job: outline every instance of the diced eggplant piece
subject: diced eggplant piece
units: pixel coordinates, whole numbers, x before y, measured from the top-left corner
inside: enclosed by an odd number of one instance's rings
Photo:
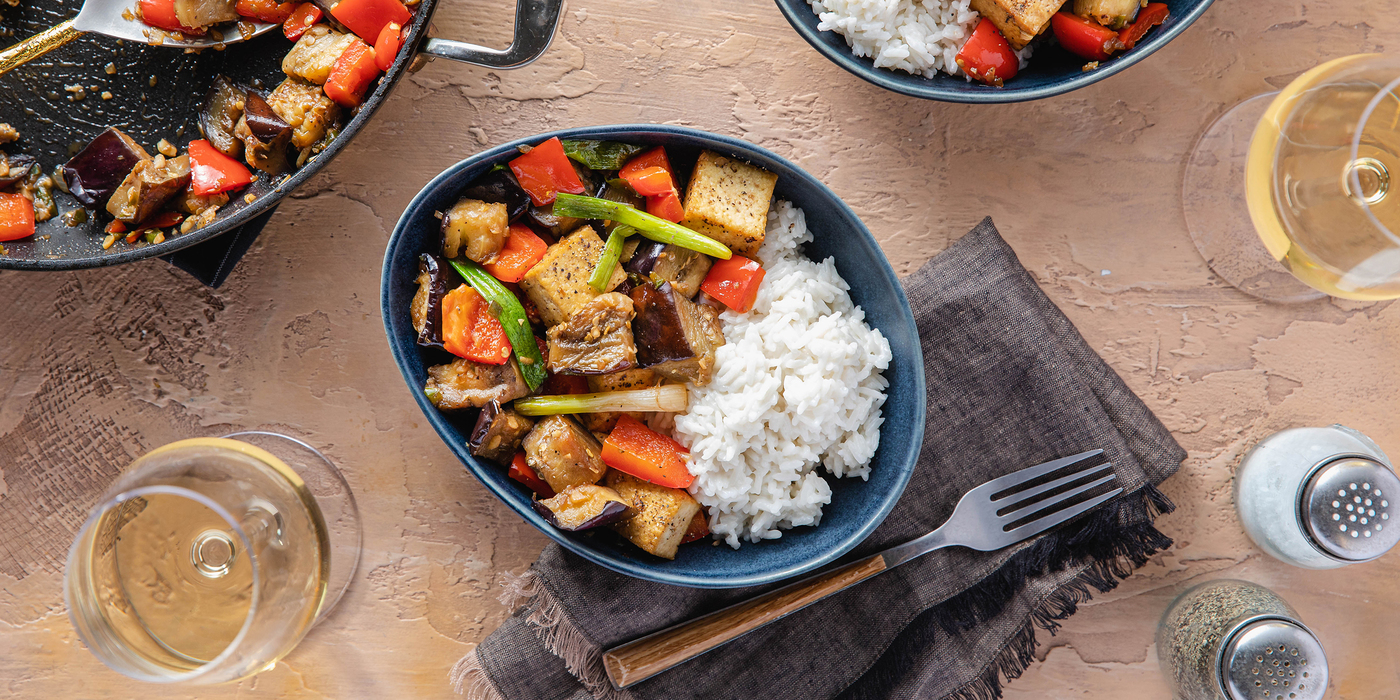
[[[548,248],[544,258],[526,273],[520,285],[528,300],[536,306],[544,323],[549,326],[563,322],[576,310],[600,294],[587,283],[602,253],[603,242],[591,227],[583,227]],[[610,291],[625,280],[626,276],[619,264],[605,289]]]
[[[287,147],[291,137],[291,129],[283,131],[278,138],[270,142],[264,142],[253,133],[248,123],[246,109],[245,114],[240,120],[235,128],[235,135],[244,143],[245,161],[250,166],[273,175],[278,175],[290,169],[290,164],[287,158]]]
[[[608,469],[601,459],[602,445],[598,439],[569,416],[561,415],[552,415],[537,423],[525,438],[523,445],[527,462],[550,486],[557,494],[570,487],[596,483],[602,479]]]
[[[526,213],[531,207],[529,196],[520,186],[510,170],[503,168],[488,173],[478,178],[462,193],[464,197],[490,203],[498,203],[506,205],[510,221],[514,222]]]
[[[468,441],[468,445],[473,455],[491,460],[503,465],[508,465],[520,448],[522,441],[534,426],[534,421],[495,401],[482,408]]]
[[[698,159],[685,195],[683,225],[717,240],[742,255],[753,255],[762,244],[766,232],[767,216],[778,176],[761,168],[739,160],[727,158],[705,150]]]
[[[643,389],[653,388],[662,384],[663,379],[650,369],[638,368],[610,374],[586,377],[591,392],[604,392]]]
[[[580,219],[555,215],[553,211],[553,204],[542,207],[531,206],[527,212],[529,221],[550,233],[556,239],[561,238],[578,227],[584,221]]]
[[[449,290],[450,284],[446,264],[437,256],[424,252],[419,259],[419,275],[417,281],[419,288],[411,303],[411,316],[414,328],[418,333],[417,344],[424,347],[444,348],[442,329],[442,300]]]
[[[625,266],[625,270],[656,282],[663,281],[670,282],[677,291],[689,298],[694,298],[714,261],[708,255],[678,246],[647,240],[640,242],[632,257]]]
[[[457,201],[442,219],[443,255],[447,258],[455,258],[460,252],[473,261],[485,264],[493,261],[502,248],[509,234],[509,217],[507,204],[491,203],[464,197]]]
[[[528,394],[528,387],[516,364],[512,362],[497,365],[479,363],[463,358],[459,358],[450,363],[428,368],[424,392],[435,406],[442,410],[449,411],[483,407],[492,401],[507,402]]]
[[[297,149],[309,148],[321,140],[340,115],[340,106],[328,97],[320,86],[300,79],[290,77],[276,87],[267,98],[267,102],[280,118],[293,128],[291,143]]]
[[[173,0],[176,18],[182,26],[191,29],[199,29],[222,23],[238,21],[240,17],[235,9],[235,0]]]
[[[611,526],[630,541],[648,553],[667,559],[674,559],[679,546],[685,538],[693,520],[701,508],[698,502],[684,490],[656,485],[616,470],[609,470],[604,483],[618,493],[625,502],[641,502],[640,512]]]
[[[126,223],[137,223],[145,220],[162,208],[166,203],[186,189],[191,181],[191,169],[188,156],[167,159],[162,155],[154,159],[139,162],[113,194],[106,206],[106,210],[115,218]]]
[[[708,384],[712,380],[716,349],[725,343],[717,317],[680,294],[667,282],[658,287],[643,283],[630,290],[636,313],[633,328],[640,366],[649,368],[664,377],[701,386]]]
[[[576,160],[570,159],[570,163],[574,169],[577,176],[584,189],[584,193],[594,192],[599,190],[607,181],[592,169]]]
[[[138,163],[151,160],[149,154],[129,136],[114,128],[109,127],[100,134],[80,152],[67,162],[63,169],[63,177],[70,193],[86,207],[95,208],[103,206],[132,171]]]
[[[615,291],[597,296],[576,310],[565,321],[547,329],[548,351],[547,365],[550,372],[574,375],[601,375],[635,368],[637,353],[632,334],[631,323],[634,313],[632,299]]]
[[[614,523],[635,513],[636,509],[611,488],[589,484],[571,487],[549,499],[533,502],[533,509],[554,527],[570,532],[584,530]]]
[[[261,141],[267,143],[272,143],[291,130],[291,125],[275,112],[267,100],[259,93],[255,91],[248,91],[245,103],[244,118],[251,133]]]
[[[214,82],[199,115],[199,127],[201,132],[215,149],[232,158],[240,158],[243,154],[243,142],[234,135],[234,131],[243,114],[245,101],[248,91],[234,83],[224,75],[219,75]]]
[[[212,207],[216,210],[229,202],[229,195],[225,193],[218,193],[211,195],[197,195],[187,188],[174,199],[174,209],[190,215],[200,214]]]
[[[1142,4],[1141,0],[1074,0],[1073,7],[1074,14],[1094,21],[1109,28],[1120,30],[1135,19]]]
[[[0,152],[0,189],[7,188],[25,179],[33,168],[37,167],[37,160],[27,155],[8,155]]]
[[[354,34],[339,32],[326,25],[318,24],[308,29],[284,57],[281,66],[284,73],[318,85],[324,85],[336,61],[345,50],[358,39]]]

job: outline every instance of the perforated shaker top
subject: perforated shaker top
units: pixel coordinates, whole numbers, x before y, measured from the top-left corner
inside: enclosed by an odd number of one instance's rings
[[[1304,488],[1300,505],[1304,528],[1315,545],[1330,556],[1349,561],[1364,561],[1380,557],[1400,541],[1400,520],[1392,519],[1392,500],[1400,502],[1400,478],[1387,466],[1367,458],[1347,457],[1323,465],[1311,478]]]
[[[1328,679],[1328,665],[1321,645],[1310,631],[1291,620],[1265,619],[1248,624],[1233,635],[1225,648],[1221,661],[1221,679],[1227,696],[1232,700],[1321,700],[1326,692]]]

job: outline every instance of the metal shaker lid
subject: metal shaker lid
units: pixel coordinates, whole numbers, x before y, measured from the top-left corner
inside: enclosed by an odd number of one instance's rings
[[[1323,649],[1313,634],[1300,624],[1288,619],[1268,618],[1245,624],[1232,635],[1223,650],[1220,669],[1221,682],[1226,695],[1231,700],[1321,700],[1326,692],[1328,680],[1328,666]]]
[[[1391,499],[1400,504],[1400,478],[1387,466],[1372,459],[1358,456],[1348,456],[1322,464],[1304,485],[1300,501],[1300,517],[1304,530],[1315,546],[1330,556],[1347,561],[1364,561],[1380,557],[1400,541],[1400,519],[1391,520]]]

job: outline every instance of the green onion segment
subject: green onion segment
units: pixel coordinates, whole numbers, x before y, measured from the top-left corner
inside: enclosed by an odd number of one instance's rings
[[[462,259],[450,259],[449,263],[462,279],[483,296],[497,312],[497,316],[515,353],[521,373],[531,391],[536,390],[546,379],[545,363],[538,346],[524,309],[518,298],[498,280],[473,261]]]
[[[721,259],[729,259],[733,254],[728,247],[718,241],[690,229],[641,211],[629,205],[588,196],[559,193],[554,204],[553,213],[558,216],[565,216],[583,219],[597,219],[608,220],[634,227],[643,236],[659,242],[673,244]]]
[[[512,407],[519,413],[526,416],[538,416],[562,414],[616,412],[684,412],[688,405],[688,390],[684,384],[672,384],[647,389],[614,391],[601,393],[539,396],[516,399]]]

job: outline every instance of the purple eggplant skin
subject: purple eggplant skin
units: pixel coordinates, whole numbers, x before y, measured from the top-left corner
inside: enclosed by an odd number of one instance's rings
[[[243,155],[243,142],[234,135],[235,126],[243,115],[247,94],[251,91],[234,83],[226,76],[218,75],[209,91],[198,118],[199,129],[205,138],[216,149],[225,155],[235,159],[241,159]]]
[[[495,462],[506,467],[518,451],[524,438],[534,426],[534,421],[516,412],[510,408],[503,408],[499,401],[493,400],[481,409],[467,442],[472,454]]]
[[[33,168],[37,166],[37,162],[33,157],[26,155],[17,155],[9,156],[0,152],[0,162],[4,162],[7,166],[7,172],[0,180],[0,189],[7,188],[25,179]]]
[[[131,138],[119,130],[109,127],[100,134],[63,167],[63,175],[70,193],[86,207],[101,209],[139,161],[150,160],[149,154]]]
[[[575,532],[611,524],[623,519],[633,513],[634,509],[624,502],[618,492],[606,487],[592,484],[572,487],[549,499],[533,501],[532,506],[548,523],[564,531]],[[587,500],[579,504],[578,497],[586,494]],[[574,512],[568,511],[571,506]]]
[[[413,315],[414,325],[419,331],[417,344],[423,347],[443,349],[442,318],[442,300],[449,290],[450,283],[446,264],[438,256],[428,253],[422,253],[419,259],[419,280],[420,288],[413,301]]]
[[[492,171],[476,179],[462,193],[463,197],[490,203],[504,203],[507,207],[509,220],[513,223],[530,210],[531,204],[528,194],[520,186],[511,171],[507,168]]]
[[[636,314],[633,323],[634,340],[637,344],[638,367],[648,367],[670,361],[690,359],[698,353],[686,335],[678,307],[679,300],[684,298],[673,290],[669,282],[658,287],[648,282],[642,282],[630,290],[629,294],[634,303]]]
[[[265,143],[272,143],[291,130],[291,126],[276,113],[263,96],[255,91],[248,91],[246,99],[244,112],[248,127],[259,140]]]

